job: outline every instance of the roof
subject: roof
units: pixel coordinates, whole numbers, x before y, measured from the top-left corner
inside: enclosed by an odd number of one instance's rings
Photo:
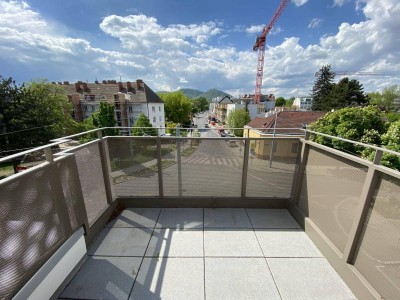
[[[101,99],[102,96],[112,96],[116,94],[129,94],[130,96],[129,102],[140,103],[163,103],[163,100],[141,80],[136,80],[138,81],[124,83],[120,82],[112,81],[106,81],[94,83],[84,83],[80,82],[74,83],[69,84],[69,83],[60,84],[60,86],[64,88],[68,95],[80,94],[81,95],[94,95],[97,99]],[[77,91],[77,84],[79,87],[79,91]],[[87,85],[87,89],[82,88]]]
[[[274,129],[285,128],[303,128],[304,126],[314,122],[325,115],[327,112],[313,111],[282,111],[267,117],[257,117],[247,124],[247,127],[254,128],[266,128],[260,131],[267,133],[273,133]],[[301,133],[298,131],[294,131],[290,133]],[[283,133],[289,133],[287,132],[280,132]],[[276,120],[276,126],[275,123],[275,118]]]

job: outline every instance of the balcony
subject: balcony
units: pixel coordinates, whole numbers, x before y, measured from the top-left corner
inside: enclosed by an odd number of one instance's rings
[[[27,152],[44,151],[45,162],[0,181],[1,247],[0,298],[31,299],[59,298],[64,299],[198,299],[353,299],[400,298],[399,263],[400,174],[380,165],[380,156],[387,150],[375,147],[376,155],[373,163],[317,144],[308,139],[309,131],[304,137],[282,136],[259,138],[228,138],[238,145],[230,148],[226,138],[221,138],[212,130],[198,138],[103,136],[100,129],[93,140],[55,154],[50,149],[80,136],[72,136]],[[250,145],[272,142],[278,146],[272,156],[258,155]],[[294,142],[299,144],[297,154],[287,150]]]

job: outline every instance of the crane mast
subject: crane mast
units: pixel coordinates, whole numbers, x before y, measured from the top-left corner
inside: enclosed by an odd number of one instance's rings
[[[279,7],[270,21],[267,26],[264,27],[262,32],[260,36],[257,36],[256,40],[253,46],[253,51],[258,51],[258,62],[257,66],[256,85],[255,94],[254,99],[256,104],[260,103],[261,89],[263,77],[264,59],[265,53],[266,37],[273,27],[281,15],[288,4],[290,0],[282,0]]]

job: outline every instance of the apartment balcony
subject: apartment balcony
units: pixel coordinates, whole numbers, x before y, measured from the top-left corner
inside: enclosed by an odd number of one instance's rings
[[[309,132],[303,137],[228,138],[236,142],[234,148],[212,130],[198,138],[103,136],[99,129],[92,141],[54,154],[50,149],[79,137],[74,136],[58,140],[52,144],[25,152],[44,152],[45,162],[0,180],[0,239],[0,294],[2,299],[270,299],[398,299],[400,295],[400,254],[398,250],[400,238],[400,173],[380,165],[380,156],[387,150],[371,146],[376,152],[374,163],[316,144],[308,139]],[[272,142],[277,143],[276,152],[267,159],[258,159],[251,148],[252,143]],[[298,152],[284,155],[286,147],[299,142]]]

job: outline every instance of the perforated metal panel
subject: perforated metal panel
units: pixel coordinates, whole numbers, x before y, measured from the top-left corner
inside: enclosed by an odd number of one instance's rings
[[[289,198],[291,193],[293,179],[296,168],[296,161],[299,142],[298,139],[279,140],[251,140],[250,143],[246,197],[272,197]]]
[[[57,166],[59,174],[63,192],[65,204],[67,208],[70,222],[72,228],[75,229],[82,225],[83,223],[87,221],[86,210],[83,197],[82,191],[80,187],[79,176],[77,169],[75,160],[73,156],[62,157],[62,160],[57,161]]]
[[[392,177],[388,175],[382,174],[379,179],[373,197],[373,202],[368,214],[363,230],[362,236],[359,243],[354,265],[360,272],[374,287],[385,299],[400,299],[400,195],[400,180]]]
[[[350,230],[353,223],[354,217],[366,176],[367,171],[365,166],[317,148],[311,147],[302,184],[302,187],[299,202],[299,206],[303,211],[323,232],[339,250],[343,253]]]
[[[62,188],[59,178],[57,165],[47,165],[35,171],[24,172],[12,180],[0,185],[0,193],[1,197],[0,206],[0,294],[2,299],[11,298],[26,282],[47,260],[71,234],[78,221],[76,218],[71,218],[74,227],[71,227],[70,218],[67,213],[67,208],[64,201]]]
[[[101,161],[98,143],[93,143],[74,152],[84,199],[87,214],[90,226],[97,217],[98,217],[107,206],[107,200],[104,181],[103,177]]]
[[[151,196],[155,197],[159,195],[158,175],[157,156],[157,148],[155,139],[140,139],[130,138],[118,139],[108,138],[109,153],[111,166],[111,179],[115,196]]]

